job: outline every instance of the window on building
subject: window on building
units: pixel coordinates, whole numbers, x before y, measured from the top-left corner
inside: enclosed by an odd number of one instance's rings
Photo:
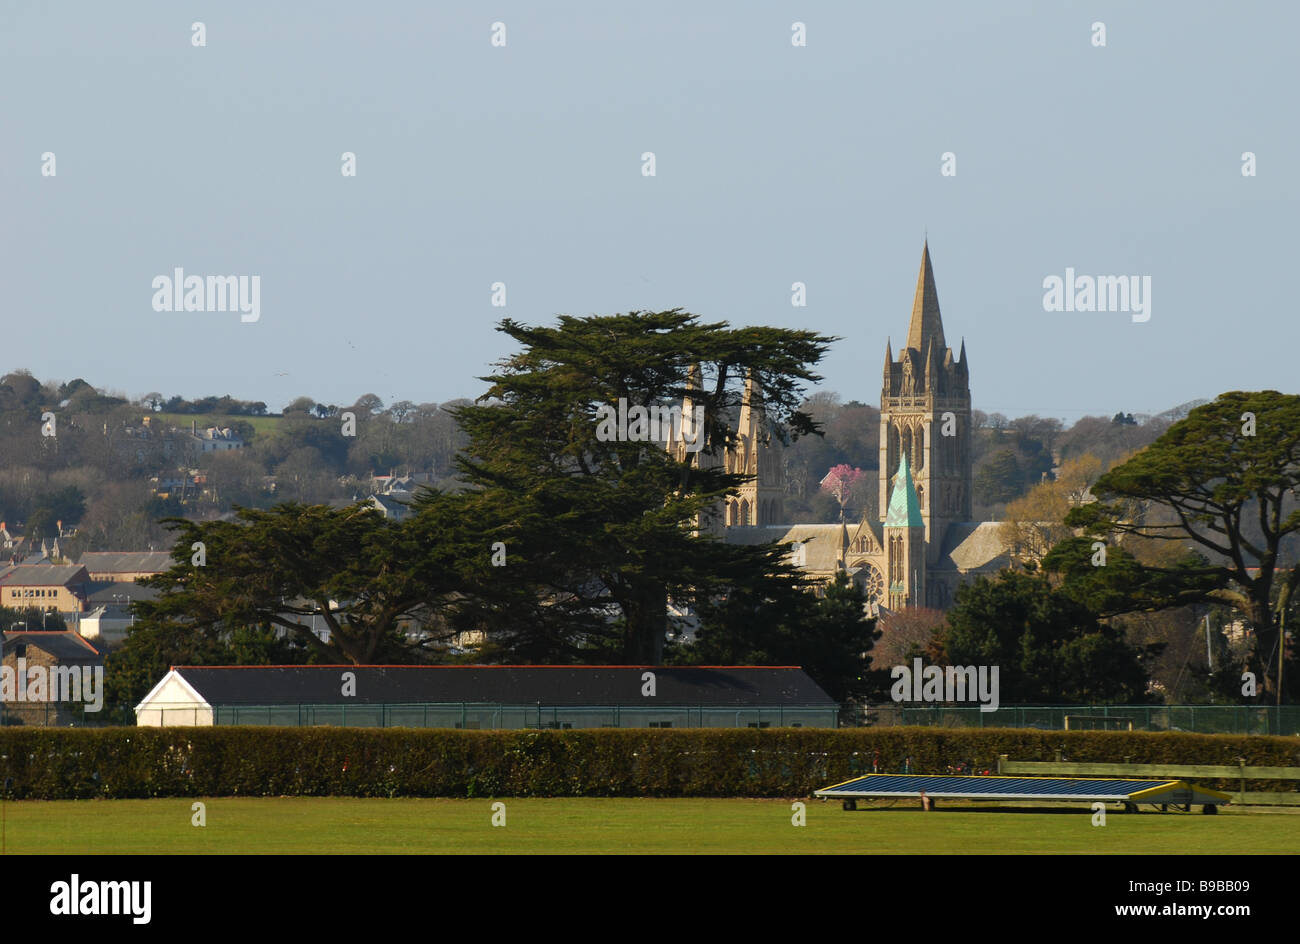
[[[672,728],[674,723],[671,720],[667,721],[648,721],[648,727],[653,728]]]

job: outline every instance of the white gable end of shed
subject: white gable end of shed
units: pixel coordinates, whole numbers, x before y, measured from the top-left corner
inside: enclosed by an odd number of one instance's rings
[[[213,724],[212,706],[186,681],[178,670],[172,669],[142,700],[135,708],[137,726],[208,726]]]

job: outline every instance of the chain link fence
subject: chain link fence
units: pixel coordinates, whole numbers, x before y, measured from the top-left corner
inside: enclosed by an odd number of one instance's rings
[[[105,705],[101,712],[86,712],[79,706],[54,703],[0,705],[0,725],[95,727],[142,724],[176,726],[241,725],[444,728],[470,730],[633,728],[723,728],[836,727],[838,708],[762,707],[692,707],[503,705],[474,703],[389,704],[385,703],[245,705],[197,707],[192,704],[169,706],[154,702],[139,720],[130,706]]]
[[[1300,706],[1138,705],[1134,706],[1001,706],[993,711],[983,711],[977,707],[909,706],[891,704],[864,708],[857,719],[859,723],[874,726],[919,726],[993,728],[1031,728],[1043,730],[1085,730],[1166,731],[1218,734],[1251,734],[1300,736]]]

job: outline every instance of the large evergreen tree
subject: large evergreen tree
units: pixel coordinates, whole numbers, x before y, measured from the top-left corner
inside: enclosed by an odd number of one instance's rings
[[[528,327],[506,319],[499,328],[523,348],[500,363],[479,403],[453,411],[470,440],[460,463],[461,476],[474,490],[485,553],[489,541],[503,545],[507,563],[488,573],[477,624],[514,651],[565,659],[604,659],[643,663],[660,662],[669,625],[669,601],[701,600],[746,584],[761,594],[778,594],[799,583],[780,553],[768,548],[731,545],[695,533],[697,516],[745,481],[697,459],[717,455],[734,440],[734,422],[748,375],[759,385],[771,435],[785,439],[815,430],[810,418],[798,410],[804,384],[821,379],[810,371],[833,339],[807,332],[701,323],[694,315],[674,310],[582,318],[563,316],[555,327]],[[704,449],[680,462],[656,438],[610,438],[601,427],[602,409],[670,407],[689,395],[703,409]],[[702,383],[694,390],[687,378],[698,364]]]
[[[1067,595],[1055,592],[1047,576],[1006,570],[993,579],[982,577],[959,588],[941,641],[946,665],[999,666],[999,700],[1004,704],[1132,704],[1147,701],[1147,674],[1142,662],[1151,652],[1127,645],[1121,632],[1099,622],[1095,614]]]
[[[1267,391],[1224,393],[1213,402],[1195,408],[1148,447],[1099,478],[1091,488],[1100,501],[1072,510],[1065,523],[1085,532],[1056,546],[1044,561],[1045,568],[1064,575],[1066,590],[1101,614],[1160,609],[1192,603],[1217,602],[1233,606],[1251,626],[1255,642],[1254,665],[1276,692],[1278,651],[1283,616],[1291,607],[1300,576],[1295,560],[1295,536],[1300,530],[1300,396]],[[1105,545],[1104,565],[1098,567],[1097,540]],[[1164,554],[1142,553],[1152,546],[1163,546]]]
[[[841,703],[881,696],[887,687],[887,672],[872,668],[871,648],[881,635],[874,620],[865,615],[866,598],[863,590],[840,572],[818,598],[809,587],[802,594],[787,592],[774,597],[757,597],[750,589],[738,590],[705,603],[700,609],[701,627],[694,642],[672,648],[673,661],[694,664],[799,665],[830,695]]]
[[[470,550],[460,544],[460,504],[454,497],[435,494],[425,499],[420,517],[398,523],[361,504],[336,509],[323,505],[282,504],[270,510],[238,509],[236,521],[195,522],[173,518],[179,538],[172,552],[173,568],[144,582],[162,591],[156,600],[136,602],[137,626],[127,641],[146,640],[156,631],[164,649],[171,638],[207,639],[195,648],[201,653],[237,627],[276,627],[322,662],[365,664],[422,661],[441,641],[400,631],[405,627],[430,623],[441,608],[451,608],[463,582],[457,564]]]

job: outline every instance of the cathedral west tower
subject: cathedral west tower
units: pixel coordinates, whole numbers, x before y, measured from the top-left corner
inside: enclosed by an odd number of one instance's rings
[[[887,342],[881,402],[880,453],[880,518],[884,521],[891,506],[891,472],[898,470],[904,456],[914,486],[924,533],[926,565],[937,563],[949,524],[969,521],[972,516],[971,409],[968,364],[963,342],[958,356],[946,345],[928,243],[924,247],[907,338],[895,361],[891,345]]]

